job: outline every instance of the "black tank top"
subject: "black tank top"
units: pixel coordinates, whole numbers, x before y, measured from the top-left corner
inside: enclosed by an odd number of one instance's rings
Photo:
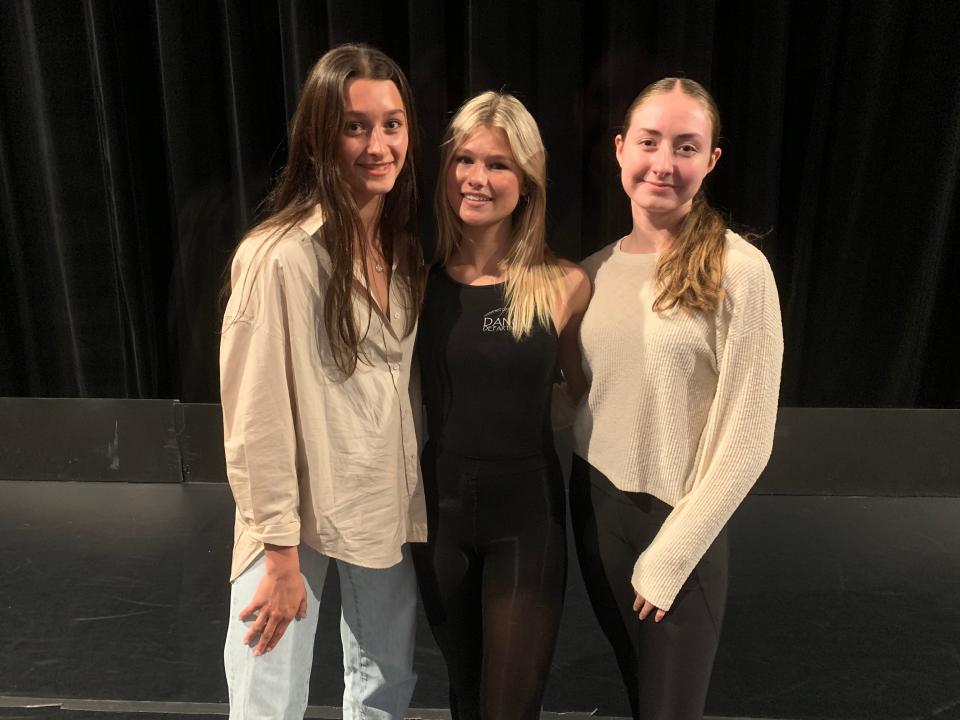
[[[503,285],[469,286],[454,281],[439,264],[430,270],[418,332],[417,354],[421,370],[424,402],[426,406],[429,437],[444,451],[475,458],[506,459],[548,452],[553,442],[550,421],[551,386],[557,375],[557,335],[552,323],[546,328],[536,322],[530,334],[519,342],[513,337],[508,324]]]

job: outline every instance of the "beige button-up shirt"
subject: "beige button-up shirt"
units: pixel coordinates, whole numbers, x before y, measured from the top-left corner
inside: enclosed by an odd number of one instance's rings
[[[411,366],[415,333],[403,335],[410,309],[403,306],[402,279],[395,271],[391,280],[389,317],[384,316],[359,279],[354,309],[361,329],[366,328],[356,371],[346,379],[334,362],[323,320],[324,291],[330,276],[330,257],[311,234],[319,223],[308,221],[278,237],[250,236],[240,244],[231,267],[231,296],[225,312],[220,351],[220,373],[227,474],[236,503],[235,536],[231,580],[236,578],[261,552],[265,543],[291,547],[303,543],[328,556],[371,568],[389,567],[400,561],[402,543],[426,540],[426,519],[418,457],[417,428],[420,404],[417,378],[411,386]]]

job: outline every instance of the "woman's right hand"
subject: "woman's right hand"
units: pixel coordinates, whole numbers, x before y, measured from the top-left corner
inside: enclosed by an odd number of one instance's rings
[[[258,656],[273,649],[281,638],[292,620],[306,617],[307,603],[304,579],[300,571],[298,550],[296,546],[289,547],[265,545],[265,572],[250,603],[240,612],[239,619],[244,622],[253,619],[253,623],[242,640],[245,645],[254,645],[254,655]]]

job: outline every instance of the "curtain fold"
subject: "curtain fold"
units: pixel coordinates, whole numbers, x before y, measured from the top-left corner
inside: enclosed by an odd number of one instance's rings
[[[960,164],[960,6],[947,0],[765,2],[570,0],[505,3],[353,0],[249,2],[221,0],[194,3],[105,0],[16,0],[1,4],[0,225],[4,262],[0,270],[0,394],[13,396],[176,397],[186,401],[216,401],[219,299],[231,250],[257,217],[262,200],[284,162],[286,126],[307,69],[324,50],[343,41],[366,41],[383,49],[409,71],[423,136],[418,168],[424,247],[432,251],[432,199],[440,137],[451,114],[468,95],[493,87],[517,93],[538,119],[549,154],[549,238],[559,253],[576,260],[629,231],[629,213],[612,149],[626,106],[644,84],[665,75],[682,74],[700,80],[714,91],[724,119],[723,156],[707,191],[738,227],[757,230],[780,287],[786,334],[782,403],[803,406],[958,407],[960,398],[952,341],[960,309],[957,205]]]

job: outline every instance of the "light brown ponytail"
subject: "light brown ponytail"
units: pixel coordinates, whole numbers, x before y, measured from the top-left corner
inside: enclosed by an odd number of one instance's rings
[[[678,306],[687,311],[702,311],[708,313],[715,311],[722,298],[722,283],[723,262],[727,224],[722,215],[708,204],[702,189],[694,196],[691,212],[683,219],[678,233],[668,249],[662,253],[656,268],[656,282],[659,292],[653,304],[653,310],[658,313]]]

